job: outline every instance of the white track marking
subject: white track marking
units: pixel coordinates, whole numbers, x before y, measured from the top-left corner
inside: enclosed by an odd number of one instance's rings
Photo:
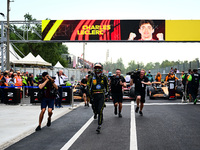
[[[93,115],[82,127],[68,142],[60,149],[63,150],[68,150],[72,145],[80,136],[86,129],[91,123],[94,119],[93,120]]]
[[[195,105],[192,103],[145,103],[144,105],[146,106],[157,105]],[[123,106],[129,106],[132,104],[130,103],[123,103]],[[113,104],[106,103],[106,106],[113,106]],[[196,104],[197,106],[198,104],[198,103]],[[132,100],[131,102],[133,102]],[[136,105],[136,104],[135,103],[135,105]],[[199,104],[200,104],[200,103],[199,103]]]
[[[130,150],[137,150],[138,149],[137,146],[137,140],[136,127],[135,114],[134,103],[132,100],[131,105],[131,114],[130,129]]]

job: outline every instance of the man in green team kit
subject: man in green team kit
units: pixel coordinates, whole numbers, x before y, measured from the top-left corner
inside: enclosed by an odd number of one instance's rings
[[[191,92],[192,98],[194,102],[195,105],[197,101],[197,95],[199,86],[199,82],[200,78],[198,73],[197,70],[198,69],[193,69],[193,75],[192,73],[188,79],[189,82],[190,80],[191,84]]]
[[[98,132],[96,133],[100,133],[101,127],[103,120],[103,113],[105,97],[105,93],[109,92],[108,91],[108,82],[107,75],[106,77],[103,73],[103,67],[101,63],[95,63],[94,66],[94,75],[89,77],[87,84],[89,90],[89,94],[91,98],[91,101],[94,114],[94,119],[96,119],[98,114],[98,126],[96,130]]]

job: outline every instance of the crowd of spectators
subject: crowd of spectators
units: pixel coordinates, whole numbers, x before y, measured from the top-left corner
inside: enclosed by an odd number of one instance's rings
[[[25,89],[25,97],[31,96],[28,94],[28,90],[27,86],[32,86],[36,85],[37,87],[38,83],[38,76],[37,76],[34,78],[32,73],[29,74],[28,72],[21,72],[18,70],[15,71],[12,69],[9,70],[5,70],[4,72],[0,71],[0,91],[1,95],[3,95],[2,92],[3,94],[3,89],[6,88],[11,88],[13,87],[18,88],[22,90],[22,87],[25,86],[26,86]]]
[[[15,71],[11,69],[8,71],[9,70],[3,71],[5,72],[0,71],[0,86],[8,86],[8,87],[12,86],[16,86],[20,88],[20,87],[25,86],[34,86],[32,85],[37,84],[38,80],[37,81],[38,76],[37,76],[34,78],[32,73],[29,74],[28,72],[20,72],[19,70]]]

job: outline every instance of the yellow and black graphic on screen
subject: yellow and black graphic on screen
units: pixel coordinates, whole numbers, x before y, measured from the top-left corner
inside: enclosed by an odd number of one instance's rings
[[[59,27],[63,21],[64,20],[42,20],[42,38],[44,41],[48,41],[51,40],[54,35]]]
[[[86,41],[95,40],[99,41],[103,40],[108,41],[117,40],[121,40],[120,27],[120,20],[43,20],[42,23],[42,34],[43,40],[47,41],[50,40],[57,40],[76,41]]]
[[[42,20],[42,37],[44,41],[56,40],[67,41],[125,41],[159,41],[192,42],[200,42],[200,20]]]

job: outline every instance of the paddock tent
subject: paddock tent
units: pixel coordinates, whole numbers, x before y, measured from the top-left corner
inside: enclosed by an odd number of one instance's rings
[[[22,59],[13,61],[13,64],[20,64],[29,65],[44,66],[51,66],[51,63],[46,62],[43,60],[42,62],[41,57],[37,56],[39,57],[37,58],[30,52],[28,55],[23,58]]]
[[[60,64],[59,60],[54,67],[55,68],[63,68],[61,69],[65,68]]]
[[[14,63],[12,62],[18,60],[22,59],[16,52],[11,44],[9,44],[9,51],[10,49],[9,57],[10,63]],[[5,60],[6,56],[5,52],[3,57],[2,58],[2,54],[0,51],[0,57],[2,61],[2,59]],[[0,63],[1,65],[1,60]]]
[[[42,63],[46,66],[52,66],[52,64],[46,61],[39,55],[37,55],[36,58],[36,60]]]
[[[11,44],[9,44],[10,56],[9,54],[10,58],[10,62],[12,63],[13,61],[22,59],[16,52]]]

